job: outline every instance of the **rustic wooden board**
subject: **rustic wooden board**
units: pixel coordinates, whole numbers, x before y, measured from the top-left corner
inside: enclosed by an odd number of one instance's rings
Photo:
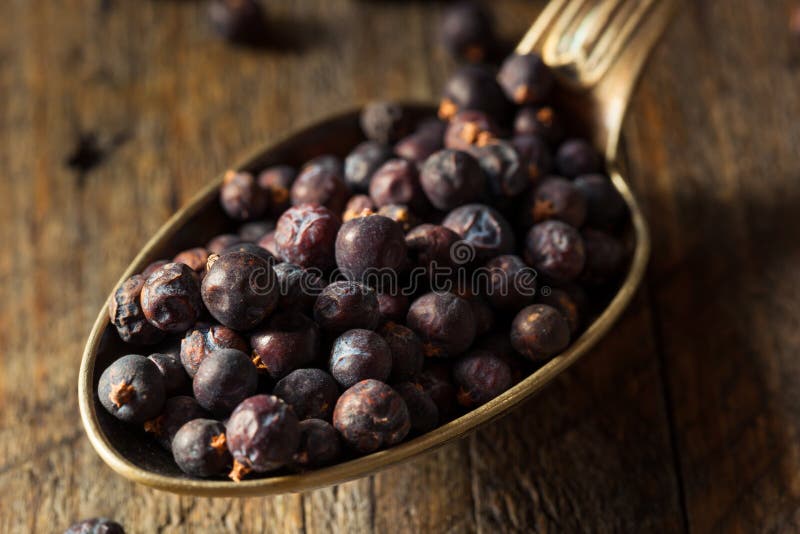
[[[103,466],[80,430],[75,381],[80,352],[97,308],[137,249],[193,192],[253,144],[375,96],[430,100],[452,66],[431,37],[439,7],[430,3],[327,0],[270,3],[283,46],[254,51],[230,48],[216,39],[207,27],[202,2],[167,0],[0,1],[0,244],[0,413],[0,532],[58,532],[78,517],[112,515],[133,532],[549,531],[720,531],[797,530],[800,519],[800,452],[798,448],[800,321],[798,182],[800,42],[788,37],[788,0],[766,10],[759,0],[693,3],[683,10],[647,68],[625,127],[633,180],[654,230],[654,255],[647,285],[608,340],[544,393],[507,418],[454,445],[366,479],[305,494],[255,499],[196,499],[163,494],[128,483]],[[535,16],[544,2],[492,1],[502,33],[512,42]]]

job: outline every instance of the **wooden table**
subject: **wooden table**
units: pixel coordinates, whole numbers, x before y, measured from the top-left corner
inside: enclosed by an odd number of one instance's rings
[[[800,39],[791,39],[787,22],[791,1],[727,0],[688,2],[648,65],[624,127],[632,180],[653,228],[654,250],[648,277],[634,304],[603,344],[524,408],[457,444],[370,478],[305,494],[244,500],[183,498],[136,486],[115,475],[96,457],[79,424],[75,382],[82,347],[96,312],[127,262],[164,220],[247,147],[375,96],[431,100],[453,66],[431,38],[439,7],[428,3],[325,0],[269,3],[287,44],[254,52],[227,47],[208,31],[202,2],[155,0],[6,0],[0,6],[0,281],[0,532],[58,532],[81,516],[108,515],[124,523],[129,532],[517,531],[736,532],[798,530],[800,522],[800,168]],[[493,3],[503,35],[518,38],[543,2],[504,0]]]

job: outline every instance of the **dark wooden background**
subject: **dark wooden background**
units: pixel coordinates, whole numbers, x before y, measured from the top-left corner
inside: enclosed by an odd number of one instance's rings
[[[59,532],[77,518],[104,514],[118,519],[133,533],[174,532],[480,531],[717,532],[797,531],[800,527],[800,41],[788,33],[790,1],[728,0],[689,1],[652,57],[635,96],[624,128],[632,182],[651,223],[655,248],[646,282],[625,317],[597,349],[518,412],[439,452],[366,479],[305,494],[253,499],[197,499],[160,493],[127,482],[110,471],[94,453],[80,426],[76,398],[77,365],[91,322],[125,265],[166,218],[248,147],[280,135],[300,125],[377,96],[431,100],[452,65],[431,39],[439,8],[433,3],[308,0],[268,2],[285,45],[257,52],[228,47],[210,34],[202,2],[171,0],[5,0],[0,3],[0,501],[0,532]],[[519,37],[544,3],[527,0],[491,1],[504,36]]]

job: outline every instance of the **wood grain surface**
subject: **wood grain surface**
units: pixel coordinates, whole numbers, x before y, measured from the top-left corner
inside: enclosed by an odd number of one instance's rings
[[[166,494],[133,485],[112,473],[93,452],[79,425],[75,380],[82,347],[97,309],[132,256],[178,206],[246,149],[313,120],[377,97],[431,100],[453,65],[432,37],[440,6],[429,2],[314,0],[269,2],[275,44],[258,50],[233,48],[216,39],[207,26],[203,2],[184,0],[8,0],[0,2],[0,323],[0,532],[60,532],[78,518],[104,514],[119,520],[130,533],[255,532],[788,532],[800,530],[800,98],[800,40],[789,35],[788,15],[794,1],[716,0],[688,1],[646,68],[624,128],[633,186],[641,198],[653,230],[653,258],[644,289],[609,338],[547,390],[508,417],[449,447],[366,479],[305,494],[255,499],[197,499]],[[491,3],[503,36],[513,44],[540,10],[544,2],[500,0]]]

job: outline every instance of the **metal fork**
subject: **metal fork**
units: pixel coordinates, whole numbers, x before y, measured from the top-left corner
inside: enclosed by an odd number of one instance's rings
[[[616,159],[622,121],[634,87],[645,62],[682,0],[552,0],[516,47],[516,53],[525,54],[535,51],[555,70],[563,87],[569,90],[562,103],[584,123],[590,127],[589,134],[609,162]]]

